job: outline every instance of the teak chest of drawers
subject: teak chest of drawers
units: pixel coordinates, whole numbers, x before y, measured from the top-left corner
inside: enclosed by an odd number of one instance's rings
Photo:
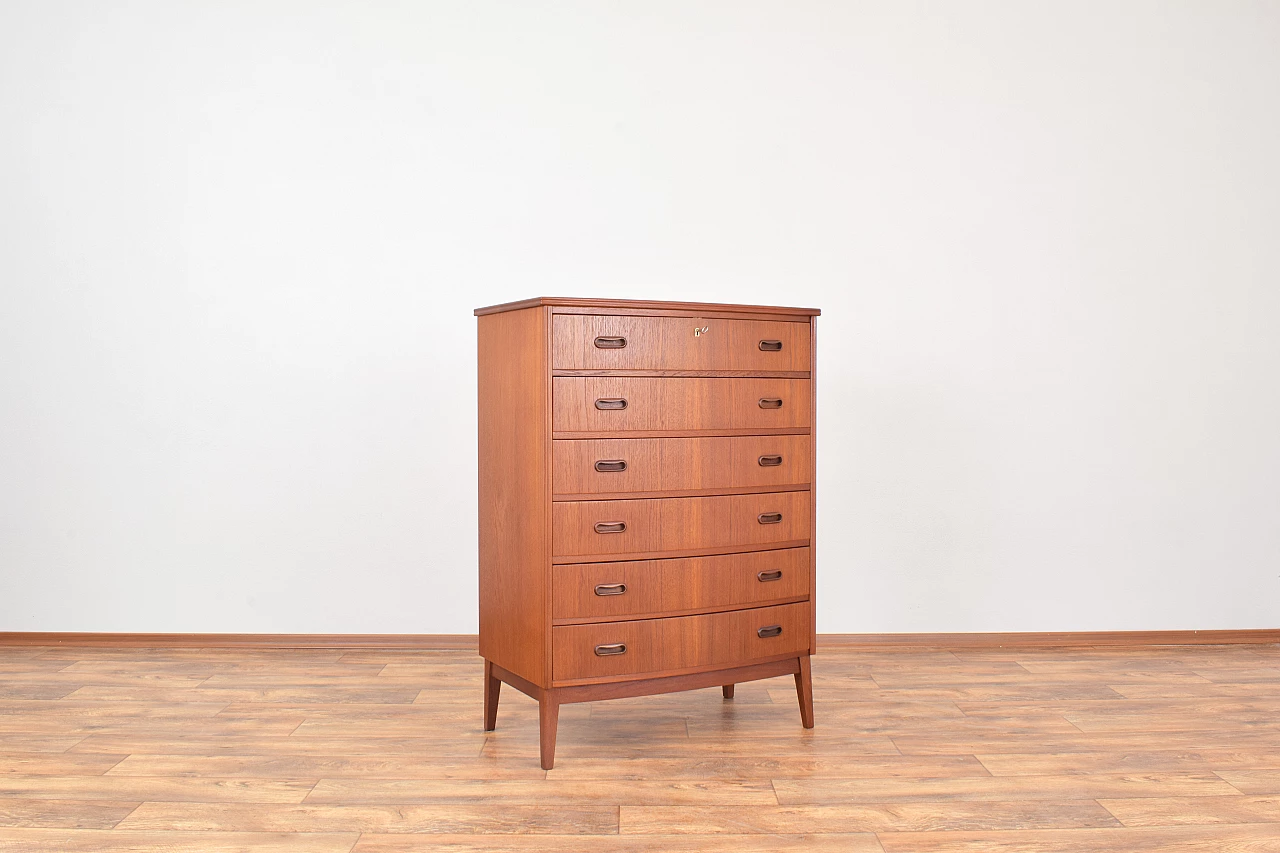
[[[590,299],[539,298],[478,309],[479,521],[479,649],[485,663],[484,729],[493,731],[502,681],[538,700],[540,707],[541,764],[552,766],[560,704],[718,686],[729,700],[735,683],[794,673],[803,726],[813,727],[809,656],[815,651],[814,468],[815,464],[814,309]]]

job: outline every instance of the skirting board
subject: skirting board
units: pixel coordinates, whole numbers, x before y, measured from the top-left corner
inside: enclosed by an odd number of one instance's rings
[[[848,648],[859,649],[914,649],[927,648],[957,650],[1105,647],[1129,647],[1190,645],[1280,644],[1280,629],[1248,629],[1244,630],[1202,630],[1066,632],[981,633],[827,634],[818,634],[818,649]]]
[[[1121,647],[1187,645],[1280,644],[1280,629],[1246,630],[983,633],[847,634],[818,634],[818,650],[839,648],[868,650],[951,649],[974,650],[1024,648]],[[457,634],[245,634],[0,632],[0,646],[67,646],[113,648],[193,648],[380,649],[425,650],[432,649],[477,650],[477,635]]]

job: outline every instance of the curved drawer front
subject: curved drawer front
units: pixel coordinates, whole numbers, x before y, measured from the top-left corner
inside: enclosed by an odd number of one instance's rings
[[[807,598],[810,591],[810,553],[808,548],[785,549],[691,558],[557,565],[553,571],[553,618],[557,620],[613,620],[660,616],[666,613],[759,606],[781,600]]]
[[[808,435],[776,435],[720,437],[627,439],[554,440],[553,445],[553,482],[555,494],[569,495],[779,486],[809,484],[812,479],[812,441]]]
[[[721,665],[741,665],[756,660],[807,652],[810,639],[810,604],[803,603],[703,615],[583,625],[553,627],[553,677],[555,682],[625,676],[641,677]]]
[[[553,319],[552,365],[555,370],[598,369],[809,371],[811,359],[810,326],[808,322],[632,316],[578,315],[558,314]]]
[[[726,496],[624,500],[556,502],[552,508],[554,562],[585,562],[584,557],[678,551],[805,541],[810,537],[810,491],[797,491]]]
[[[811,382],[804,379],[630,377],[554,377],[553,382],[553,423],[555,432],[598,432],[636,430],[658,431],[746,429],[790,429],[811,427]]]

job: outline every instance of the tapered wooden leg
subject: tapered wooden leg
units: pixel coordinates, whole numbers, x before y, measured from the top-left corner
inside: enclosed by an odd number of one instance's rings
[[[553,770],[558,720],[558,712],[559,702],[558,697],[553,689],[546,689],[539,701],[540,745],[541,768],[545,770]]]
[[[722,686],[722,694],[724,699],[730,699],[734,698],[735,685],[731,684]]]
[[[484,731],[493,731],[496,727],[496,720],[500,691],[502,683],[498,678],[493,675],[491,662],[485,658],[484,665]]]
[[[811,669],[810,658],[807,654],[799,658],[800,671],[795,674],[795,680],[803,728],[814,728]]]

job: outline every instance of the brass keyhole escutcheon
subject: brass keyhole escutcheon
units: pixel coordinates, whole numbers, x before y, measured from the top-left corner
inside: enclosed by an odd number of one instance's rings
[[[694,327],[694,335],[696,338],[709,333],[709,326],[704,326],[700,327]]]

